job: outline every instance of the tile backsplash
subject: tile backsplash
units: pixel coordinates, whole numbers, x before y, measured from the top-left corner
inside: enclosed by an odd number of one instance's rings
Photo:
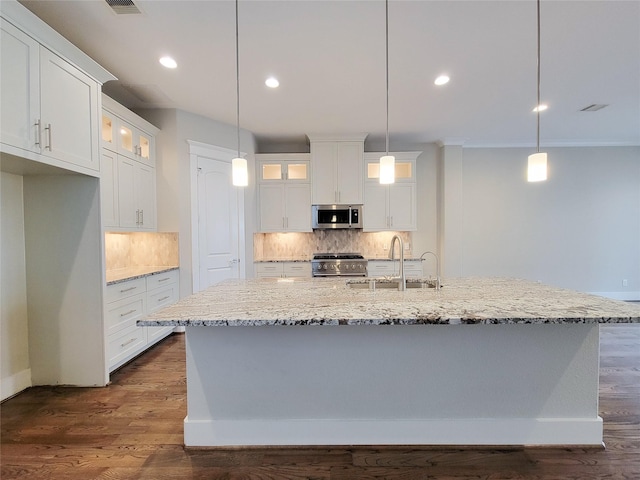
[[[168,233],[146,232],[108,233],[105,236],[105,248],[106,270],[145,266],[179,266],[178,234],[173,232]]]
[[[403,240],[405,244],[405,257],[412,257],[411,232],[364,232],[357,230],[317,230],[311,233],[260,233],[254,234],[254,261],[279,260],[290,260],[311,259],[312,255],[319,252],[340,253],[361,253],[368,259],[381,258],[387,258],[391,239],[397,233]]]

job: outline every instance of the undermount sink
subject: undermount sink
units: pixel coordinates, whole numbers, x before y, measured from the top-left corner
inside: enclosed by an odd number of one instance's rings
[[[346,281],[348,288],[361,289],[368,289],[372,290],[381,289],[392,289],[399,290],[400,280],[395,278],[383,277],[379,277],[375,278],[367,278],[351,279]],[[417,278],[406,279],[406,289],[427,288],[435,288],[436,285],[434,280]]]

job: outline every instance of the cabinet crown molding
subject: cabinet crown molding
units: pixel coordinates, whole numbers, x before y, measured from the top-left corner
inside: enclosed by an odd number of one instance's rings
[[[307,137],[311,143],[316,142],[334,142],[347,141],[364,142],[368,134],[366,133],[356,133],[352,134],[307,134]]]

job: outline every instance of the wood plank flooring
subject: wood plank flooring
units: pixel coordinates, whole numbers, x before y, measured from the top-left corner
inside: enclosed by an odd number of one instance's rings
[[[285,479],[345,480],[349,479],[550,480],[640,479],[640,325],[612,325],[601,327],[601,380],[600,411],[604,421],[606,449],[560,448],[512,448],[359,447],[184,449],[182,442],[182,423],[186,413],[185,352],[183,335],[173,335],[113,375],[111,385],[105,388],[36,387],[1,404],[0,479],[111,480],[138,479],[245,479],[250,480]]]

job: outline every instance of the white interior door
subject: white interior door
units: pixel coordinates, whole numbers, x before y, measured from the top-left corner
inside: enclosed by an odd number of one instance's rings
[[[199,283],[196,289],[200,290],[226,279],[240,277],[239,234],[239,217],[238,200],[239,190],[231,185],[231,162],[206,157],[198,155],[197,160],[198,233]]]

